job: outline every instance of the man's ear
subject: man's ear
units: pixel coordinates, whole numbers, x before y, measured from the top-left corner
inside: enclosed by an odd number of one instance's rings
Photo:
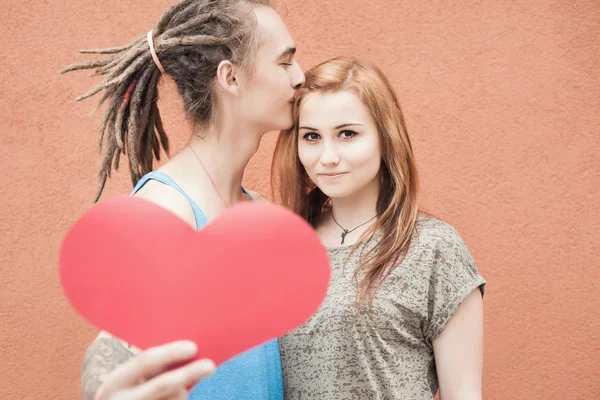
[[[237,94],[239,88],[237,75],[238,69],[228,60],[224,60],[219,63],[217,70],[217,80],[221,88],[227,92],[233,94]]]

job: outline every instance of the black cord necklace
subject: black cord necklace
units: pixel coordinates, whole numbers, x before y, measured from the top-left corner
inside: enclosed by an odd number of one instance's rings
[[[331,209],[331,215],[334,221],[343,231],[341,235],[341,245],[343,245],[345,240],[346,235],[354,231],[360,227],[368,223],[377,217],[377,215],[376,215],[367,221],[361,224],[350,230],[348,230],[343,227],[338,223],[333,214],[333,209]]]

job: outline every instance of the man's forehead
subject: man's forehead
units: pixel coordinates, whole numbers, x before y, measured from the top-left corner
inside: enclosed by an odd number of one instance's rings
[[[295,44],[285,24],[278,14],[271,8],[266,7],[256,7],[255,11],[257,18],[257,26],[260,36],[261,46],[279,55],[288,50],[294,48],[295,50]]]

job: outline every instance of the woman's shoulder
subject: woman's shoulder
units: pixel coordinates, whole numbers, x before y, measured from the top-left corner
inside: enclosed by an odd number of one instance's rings
[[[442,280],[458,288],[472,284],[482,285],[486,282],[479,274],[476,263],[470,251],[458,231],[449,223],[431,216],[421,216],[418,221],[415,248],[415,254],[419,260],[427,261],[422,265],[430,266],[431,276]]]
[[[415,231],[415,239],[421,247],[440,250],[461,248],[466,246],[461,236],[455,227],[449,223],[428,214],[420,214],[417,220]]]
[[[416,228],[417,232],[423,234],[443,236],[450,236],[458,233],[454,226],[447,222],[443,220],[428,214],[419,214],[416,223]]]

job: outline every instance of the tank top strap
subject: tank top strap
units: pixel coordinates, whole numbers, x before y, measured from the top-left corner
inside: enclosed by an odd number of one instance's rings
[[[196,223],[196,228],[198,230],[208,223],[208,219],[201,209],[191,198],[174,180],[164,173],[159,171],[151,171],[143,176],[138,182],[130,195],[137,193],[149,180],[156,180],[179,191],[188,201],[193,211]]]

